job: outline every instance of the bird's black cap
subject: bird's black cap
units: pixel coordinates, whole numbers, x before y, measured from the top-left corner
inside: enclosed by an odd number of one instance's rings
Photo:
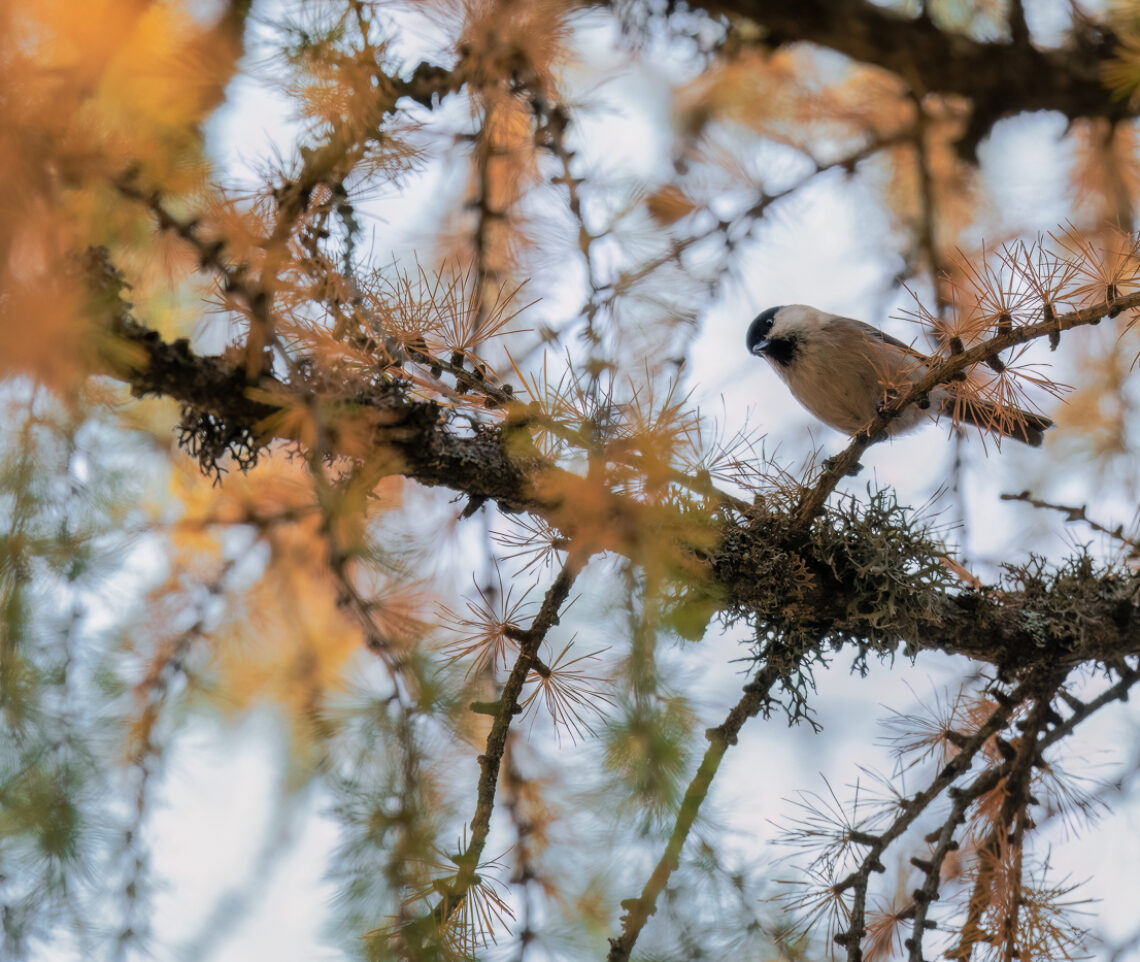
[[[760,354],[766,345],[768,335],[773,325],[776,313],[781,310],[783,306],[776,306],[768,309],[760,313],[751,323],[747,332],[746,341],[747,348],[751,354]]]

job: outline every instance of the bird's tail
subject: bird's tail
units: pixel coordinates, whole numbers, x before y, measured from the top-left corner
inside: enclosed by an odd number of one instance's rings
[[[947,398],[942,405],[942,415],[953,417],[957,422],[966,423],[1002,436],[1036,447],[1042,444],[1044,431],[1053,426],[1053,421],[1042,415],[1007,406],[999,406],[992,403],[971,398],[967,400],[959,396],[955,398]]]

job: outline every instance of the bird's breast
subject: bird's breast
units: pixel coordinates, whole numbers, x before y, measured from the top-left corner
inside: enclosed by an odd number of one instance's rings
[[[782,377],[795,397],[809,412],[829,426],[850,435],[863,430],[878,414],[879,406],[891,397],[904,392],[925,370],[919,360],[896,349],[885,349],[860,339],[852,343],[841,343],[839,350],[820,351],[811,349],[811,345],[801,345],[794,363],[784,366],[777,364],[772,365]],[[908,430],[923,420],[926,413],[912,406],[893,422],[890,428],[892,434]]]

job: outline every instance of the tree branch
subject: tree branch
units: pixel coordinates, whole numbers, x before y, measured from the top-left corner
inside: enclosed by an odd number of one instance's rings
[[[866,900],[871,873],[883,870],[881,859],[889,845],[902,835],[957,778],[966,773],[991,736],[1003,729],[1024,700],[1031,685],[1026,683],[1002,699],[987,719],[943,768],[928,787],[900,805],[901,812],[885,830],[872,836],[867,851],[858,868],[835,885],[837,890],[853,887],[854,895],[848,928],[835,940],[846,947],[848,962],[858,962],[862,958],[860,944],[865,932]],[[959,805],[960,799],[956,799],[955,816],[965,811],[965,805]],[[950,827],[951,833],[959,820],[956,816]],[[978,778],[972,788],[983,781]]]
[[[572,555],[547,591],[540,609],[529,628],[519,633],[520,643],[519,653],[500,695],[497,713],[488,734],[484,751],[478,758],[480,769],[475,813],[471,821],[471,838],[466,848],[456,859],[459,871],[431,912],[409,924],[404,936],[412,936],[413,942],[425,944],[436,936],[478,882],[476,871],[490,830],[491,817],[494,809],[499,773],[512,721],[518,710],[521,693],[530,671],[536,667],[539,648],[552,627],[556,624],[584,558]]]
[[[1101,81],[1103,67],[1111,60],[1115,38],[1105,30],[1103,42],[1043,51],[1029,43],[1016,16],[1011,20],[1012,42],[985,42],[942,28],[927,16],[909,17],[867,0],[690,0],[689,5],[717,16],[749,20],[762,27],[765,46],[805,42],[832,49],[862,63],[880,67],[900,77],[920,97],[928,93],[956,94],[971,99],[974,113],[959,148],[971,159],[978,144],[997,120],[1019,112],[1054,110],[1069,118],[1102,117],[1114,122],[1135,114],[1125,98],[1114,97]]]
[[[705,732],[709,745],[696,772],[685,793],[670,837],[663,854],[638,898],[623,903],[626,913],[622,921],[622,934],[617,938],[611,939],[607,962],[627,962],[642,929],[656,910],[657,901],[679,864],[681,851],[728,748],[736,744],[744,722],[772,706],[771,688],[798,667],[798,661],[782,652],[772,652],[764,668],[745,686],[741,698],[731,710],[722,724]]]
[[[746,515],[723,506],[715,548],[708,545],[709,528],[699,528],[702,543],[683,543],[699,531],[681,525],[673,508],[601,489],[596,480],[562,469],[526,448],[525,427],[482,425],[475,430],[454,428],[449,413],[435,403],[411,398],[401,382],[377,377],[369,383],[347,385],[345,395],[319,398],[320,405],[341,407],[343,414],[327,420],[329,451],[342,452],[369,430],[377,452],[388,459],[378,470],[498,503],[507,512],[531,512],[572,540],[588,524],[590,548],[635,555],[644,532],[672,531],[695,563],[704,566],[712,609],[779,628],[787,623],[789,598],[772,587],[790,571],[802,570],[806,578],[797,586],[796,609],[806,631],[843,640],[872,639],[875,649],[887,652],[903,642],[911,653],[924,648],[962,654],[1012,671],[1050,657],[1070,665],[1140,653],[1140,609],[1136,601],[1139,576],[1122,572],[1099,574],[1082,569],[1047,577],[1041,571],[999,592],[949,591],[916,578],[900,590],[898,571],[881,571],[883,590],[906,592],[906,608],[866,616],[851,604],[853,591],[873,590],[865,559],[878,549],[866,532],[834,524],[814,528],[816,538],[841,538],[829,547],[806,536],[808,519],[818,516],[842,472],[833,465],[799,507],[798,522],[779,510],[759,506]],[[264,446],[276,439],[299,442],[293,420],[282,415],[316,388],[269,381],[264,387],[248,388],[243,368],[225,357],[197,355],[183,339],[168,344],[155,332],[123,317],[113,322],[114,339],[103,351],[107,372],[129,383],[133,394],[170,396]],[[1103,305],[1002,334],[940,365],[907,395],[888,408],[878,423],[942,379],[1007,347],[1053,330],[1064,330],[1108,312]],[[869,445],[870,439],[861,435],[835,461],[841,467]],[[575,505],[597,503],[604,496],[602,505],[586,519]],[[1140,303],[1140,293],[1118,303]],[[1071,616],[1075,606],[1083,606],[1080,619]]]

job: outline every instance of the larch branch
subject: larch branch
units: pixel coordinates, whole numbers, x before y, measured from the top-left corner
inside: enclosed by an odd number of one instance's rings
[[[638,897],[622,903],[627,913],[623,916],[621,936],[611,939],[607,962],[627,962],[643,928],[656,910],[657,901],[680,862],[681,851],[728,748],[737,743],[739,734],[745,722],[772,705],[771,688],[798,666],[798,662],[773,651],[765,665],[744,688],[742,696],[721,725],[706,732],[709,745],[695,774],[686,791],[665,850]]]
[[[499,504],[506,511],[532,513],[572,540],[583,517],[574,504],[596,504],[599,493],[596,483],[521,448],[512,432],[525,430],[490,424],[473,431],[454,427],[447,411],[435,403],[410,397],[400,381],[378,377],[365,384],[347,385],[344,397],[321,399],[324,405],[340,405],[354,424],[343,427],[344,434],[359,441],[361,422],[370,429],[377,454],[387,457],[382,471]],[[1026,591],[949,591],[916,588],[909,601],[910,627],[894,632],[890,617],[876,627],[880,642],[961,654],[1011,670],[1050,658],[1070,665],[1140,654],[1140,607],[1137,602],[1137,576],[1118,573],[1090,585],[1079,625],[1058,617],[1047,638],[1034,626],[1040,622],[1043,600]],[[813,576],[798,602],[812,613],[812,632],[862,631],[861,623],[851,621],[850,592],[863,575],[814,556],[803,535],[808,521],[816,517],[845,470],[871,442],[862,434],[834,461],[799,508],[799,523],[761,505],[747,513],[723,504],[716,523],[719,543],[688,546],[695,564],[703,565],[721,610],[747,615],[762,624],[780,618],[783,602],[765,590],[766,572],[802,563]],[[107,353],[106,372],[127,382],[136,396],[165,395],[258,438],[263,445],[277,439],[297,442],[281,412],[302,399],[308,387],[271,381],[260,388],[248,387],[244,370],[225,357],[198,355],[185,340],[166,342],[156,333],[132,321],[114,323],[112,336],[126,344]],[[592,525],[593,549],[634,554],[648,532],[678,529],[671,508],[611,491],[597,512],[607,523]],[[885,411],[881,421],[953,373],[1017,343],[1094,320],[1108,311],[1103,305],[1007,332],[947,361]],[[335,418],[327,422],[329,451],[337,452],[342,442]],[[1117,303],[1140,305],[1138,293]],[[1071,604],[1073,599],[1057,596],[1057,604]]]

